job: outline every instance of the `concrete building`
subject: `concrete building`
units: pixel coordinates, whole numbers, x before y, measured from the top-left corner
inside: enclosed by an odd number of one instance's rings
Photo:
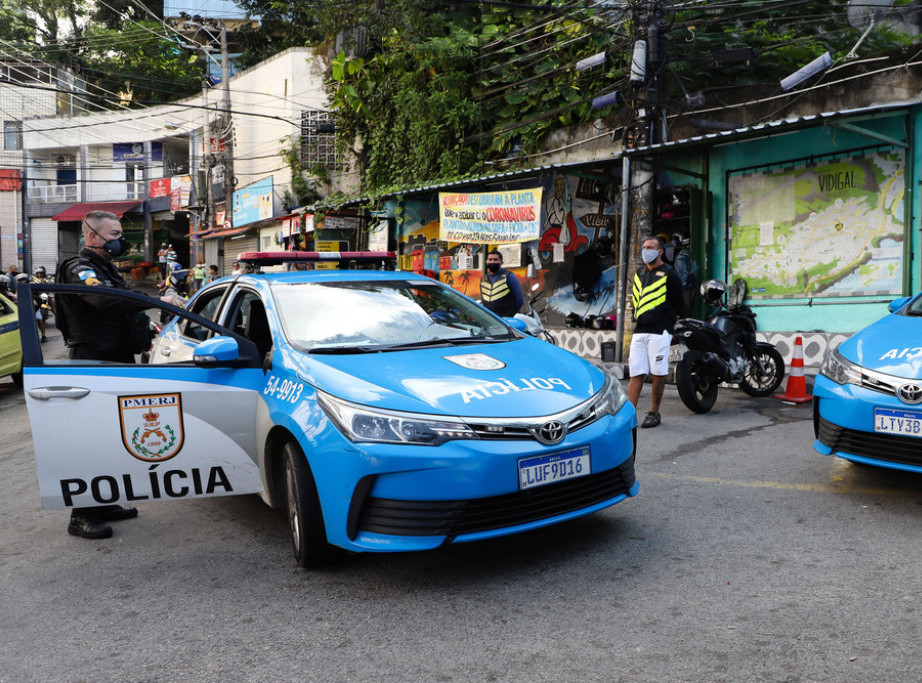
[[[31,263],[49,266],[77,252],[81,217],[92,208],[104,208],[121,215],[131,249],[123,265],[126,270],[153,262],[161,242],[171,242],[186,266],[202,255],[210,263],[222,263],[225,240],[257,238],[260,225],[233,224],[233,187],[242,188],[257,181],[271,183],[271,192],[263,202],[260,220],[275,225],[274,234],[282,230],[284,217],[291,215],[292,171],[278,154],[286,138],[298,140],[305,121],[325,112],[326,100],[322,85],[322,71],[308,48],[293,48],[232,77],[227,84],[175,103],[150,108],[68,116],[43,116],[24,118],[19,167],[25,170],[28,193],[22,230],[26,237],[26,257]]]

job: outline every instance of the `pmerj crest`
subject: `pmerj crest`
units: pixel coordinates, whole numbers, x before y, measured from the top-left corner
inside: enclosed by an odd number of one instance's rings
[[[126,449],[133,457],[146,462],[162,462],[175,456],[180,450],[183,444],[183,425],[180,393],[170,394],[119,397],[119,406],[123,443]]]

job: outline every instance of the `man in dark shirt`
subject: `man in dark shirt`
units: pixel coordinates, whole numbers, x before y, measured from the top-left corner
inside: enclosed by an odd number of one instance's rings
[[[660,405],[668,372],[668,361],[674,324],[683,311],[682,285],[673,268],[663,262],[664,243],[661,238],[654,236],[643,241],[642,256],[645,265],[639,268],[634,275],[632,296],[633,314],[635,327],[631,342],[629,358],[630,379],[628,389],[628,398],[636,408],[646,375],[652,374],[652,390],[651,409],[641,424],[643,428],[657,427],[661,422]]]
[[[62,294],[56,295],[58,325],[70,350],[70,359],[99,360],[124,363],[135,363],[133,346],[139,333],[144,333],[147,326],[142,313],[144,306],[131,302],[93,294]],[[112,261],[127,250],[119,217],[106,211],[92,211],[85,216],[82,227],[84,248],[78,256],[65,260],[58,265],[56,277],[59,283],[80,284],[90,287],[106,287],[129,289],[122,275]],[[70,534],[90,538],[106,538],[112,535],[112,528],[104,522],[131,518],[137,515],[137,509],[113,505],[93,508],[73,508],[68,530]]]

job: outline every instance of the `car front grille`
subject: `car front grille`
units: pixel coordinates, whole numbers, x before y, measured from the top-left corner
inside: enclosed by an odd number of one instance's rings
[[[614,469],[549,485],[497,496],[471,500],[425,501],[398,500],[369,497],[364,501],[359,517],[358,530],[373,533],[407,536],[445,536],[449,537],[498,529],[536,521],[579,510],[628,493],[635,481],[633,454],[631,458]]]
[[[839,451],[880,461],[902,464],[922,466],[922,439],[904,436],[861,431],[838,426],[821,417],[819,421],[818,440],[835,452]]]
[[[475,422],[467,422],[468,426],[483,440],[519,440],[528,439],[535,440],[535,436],[528,427],[496,424],[479,424]],[[567,422],[567,433],[569,434],[596,422],[599,418],[599,414],[591,406]]]

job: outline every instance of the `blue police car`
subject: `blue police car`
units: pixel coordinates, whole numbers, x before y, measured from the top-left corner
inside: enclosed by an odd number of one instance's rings
[[[148,365],[122,365],[83,361],[43,362],[39,344],[28,342],[25,363],[26,396],[32,424],[67,424],[66,430],[33,429],[43,506],[64,507],[256,493],[270,505],[287,510],[296,561],[306,567],[322,564],[338,551],[409,551],[518,533],[599,511],[638,493],[634,470],[636,416],[620,384],[586,361],[551,344],[523,334],[452,288],[414,273],[375,270],[315,270],[242,275],[208,284],[182,309],[161,304],[173,317],[153,344]],[[75,292],[56,284],[48,291]]]
[[[817,451],[860,463],[922,473],[922,293],[899,299],[889,305],[890,314],[854,335],[827,354],[814,386],[814,423],[816,435],[814,446]]]

